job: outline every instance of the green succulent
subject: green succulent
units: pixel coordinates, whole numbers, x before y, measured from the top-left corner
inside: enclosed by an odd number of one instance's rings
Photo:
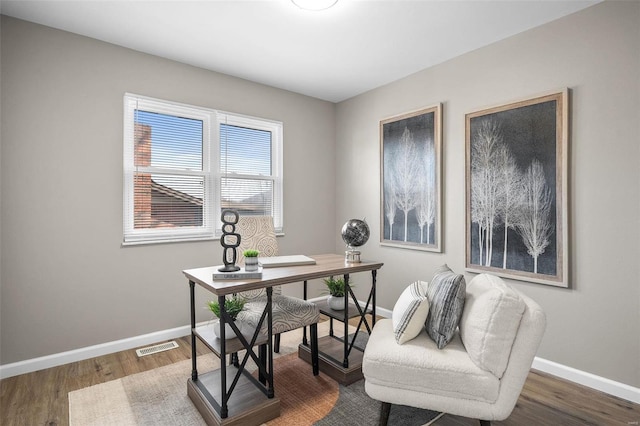
[[[327,288],[328,293],[333,296],[340,297],[344,297],[345,293],[345,280],[342,278],[337,278],[331,277],[323,280]],[[350,283],[350,287],[354,287],[351,285]]]
[[[259,250],[249,249],[243,252],[243,256],[246,257],[258,257],[259,255]]]
[[[234,296],[225,300],[225,309],[232,319],[235,320],[237,316],[243,309],[246,302],[244,299],[238,296]],[[218,301],[209,301],[208,304],[209,309],[213,312],[216,317],[220,318],[220,307]]]

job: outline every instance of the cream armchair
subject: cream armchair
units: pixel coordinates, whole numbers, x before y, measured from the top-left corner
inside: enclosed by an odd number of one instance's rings
[[[465,303],[458,330],[450,343],[442,349],[438,349],[435,343],[424,330],[415,338],[401,345],[396,342],[392,321],[386,318],[377,322],[368,340],[363,361],[363,372],[366,392],[372,398],[382,402],[380,424],[386,424],[392,403],[479,419],[481,425],[490,425],[490,420],[505,420],[511,413],[518,399],[544,332],[546,321],[545,314],[534,301],[510,287],[501,279],[493,275],[479,274],[467,285]]]

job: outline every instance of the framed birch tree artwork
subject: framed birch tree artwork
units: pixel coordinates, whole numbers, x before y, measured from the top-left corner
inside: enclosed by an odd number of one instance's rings
[[[512,103],[466,114],[466,268],[470,271],[491,273],[509,278],[568,288],[567,168],[568,164],[568,89]]]
[[[417,111],[386,119],[380,122],[381,156],[381,244],[405,248],[441,252],[441,120],[441,104]]]

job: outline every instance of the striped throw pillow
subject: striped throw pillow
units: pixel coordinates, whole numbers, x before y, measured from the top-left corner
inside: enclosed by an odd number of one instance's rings
[[[425,324],[427,333],[435,342],[440,350],[444,348],[453,338],[462,314],[464,306],[466,291],[466,283],[463,275],[455,274],[446,264],[437,269],[427,288],[427,296],[429,300],[430,308],[428,316]]]
[[[415,338],[423,329],[429,310],[429,302],[426,296],[427,283],[421,281],[417,281],[408,286],[402,293],[395,304],[392,313],[392,321],[396,340],[399,345],[403,344]]]

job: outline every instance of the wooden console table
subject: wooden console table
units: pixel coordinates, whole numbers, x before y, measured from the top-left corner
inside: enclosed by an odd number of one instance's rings
[[[334,254],[309,256],[316,260],[316,264],[268,268],[263,269],[262,279],[218,281],[211,279],[218,266],[183,270],[184,275],[189,279],[191,320],[192,374],[188,381],[187,392],[208,425],[259,425],[280,415],[280,403],[273,388],[273,362],[271,304],[272,287],[304,281],[306,298],[306,281],[336,275],[345,275],[348,291],[344,298],[347,304],[347,294],[356,300],[348,284],[349,274],[371,271],[373,279],[371,292],[367,304],[371,302],[375,322],[375,282],[376,272],[384,264],[376,262],[346,264],[343,256]],[[216,338],[211,327],[197,327],[196,322],[195,284],[218,296],[220,307],[224,306],[225,295],[266,288],[268,300],[263,317],[267,327],[267,336],[260,335],[258,326],[253,337],[248,339],[240,334],[238,328],[226,312],[222,308],[220,321],[221,339]],[[198,375],[196,345],[198,340],[202,342],[220,358],[221,369]],[[226,355],[246,348],[246,354],[238,366],[226,365]],[[245,371],[244,366],[250,357],[259,366],[261,382]],[[228,323],[240,337],[224,341],[224,323]],[[349,348],[345,342],[343,362],[348,365]],[[253,349],[256,345],[268,348],[256,354]],[[358,306],[363,321],[366,312]]]
[[[320,338],[318,342],[319,352],[319,367],[321,371],[340,383],[347,385],[363,378],[361,367],[366,341],[359,343],[357,339],[360,332],[360,327],[364,325],[369,335],[376,321],[376,284],[377,270],[382,267],[384,263],[366,262],[345,265],[345,268],[338,275],[342,275],[345,283],[344,308],[340,310],[335,310],[329,307],[327,301],[316,302],[321,313],[329,317],[330,325],[329,335]],[[371,285],[368,297],[364,307],[361,307],[350,285],[350,272],[371,271]],[[311,363],[311,351],[309,346],[303,343],[298,348],[299,358]],[[343,335],[340,337],[334,336],[333,320],[341,321],[343,326]],[[355,333],[349,334],[349,321],[353,318],[360,318]],[[304,298],[307,299],[307,282],[304,281]],[[351,267],[359,264],[360,270],[354,271]],[[366,317],[369,313],[371,317],[370,325]]]

